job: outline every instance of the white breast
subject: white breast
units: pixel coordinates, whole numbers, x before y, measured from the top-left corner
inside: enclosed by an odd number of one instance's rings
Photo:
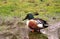
[[[43,28],[43,24],[39,24],[37,25],[39,28]]]

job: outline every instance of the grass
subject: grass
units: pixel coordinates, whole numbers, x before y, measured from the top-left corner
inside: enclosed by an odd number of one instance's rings
[[[29,37],[30,35],[29,39],[48,39],[46,36],[46,35],[35,32],[33,33],[30,32]]]
[[[58,16],[60,14],[60,1],[59,0],[43,0],[42,2],[40,0],[25,0],[25,1],[24,0],[0,0],[0,16],[5,17],[5,16],[10,16],[13,17],[16,16],[16,17],[21,17],[22,20],[25,16],[29,12],[35,13],[34,12],[38,12],[40,15],[39,16],[35,16],[35,17],[38,17],[46,20],[50,19],[48,18],[50,16],[50,17],[55,17]],[[48,17],[47,16],[48,16]],[[60,17],[60,16],[59,16]]]
[[[22,20],[26,15],[29,12],[32,12],[34,14],[34,12],[38,12],[39,14],[38,16],[35,16],[35,17],[38,17],[45,20],[48,20],[52,17],[53,18],[53,17],[59,17],[57,19],[60,20],[60,0],[43,0],[42,2],[41,0],[0,0],[0,17],[5,18],[5,17],[14,17],[15,15],[16,17],[21,17]],[[45,38],[47,39],[44,35],[41,34],[33,33],[30,34],[31,37],[31,39],[37,39],[38,38],[39,39],[40,38],[40,39],[45,39]],[[33,34],[31,35],[31,34]],[[36,36],[37,36],[37,37]],[[33,38],[32,38],[33,37]],[[36,38],[35,38],[36,37]]]

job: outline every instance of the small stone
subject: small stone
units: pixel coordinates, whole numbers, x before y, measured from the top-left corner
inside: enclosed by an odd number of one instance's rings
[[[38,12],[34,12],[35,15],[39,15],[39,13]]]
[[[14,12],[14,10],[10,10],[13,12]]]
[[[30,0],[27,2],[31,3],[35,3],[35,1],[34,0]]]
[[[54,20],[57,18],[53,17],[53,21]]]
[[[17,5],[17,3],[14,4]]]
[[[49,4],[48,2],[47,6],[51,5]]]
[[[7,3],[7,1],[4,1],[4,3]]]
[[[34,7],[38,6],[38,4],[35,4]]]
[[[6,4],[7,2],[7,0],[3,0],[3,3]]]
[[[44,0],[39,0],[42,2]]]

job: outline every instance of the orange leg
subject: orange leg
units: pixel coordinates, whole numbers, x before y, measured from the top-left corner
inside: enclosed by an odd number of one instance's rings
[[[34,30],[31,31],[34,32]]]

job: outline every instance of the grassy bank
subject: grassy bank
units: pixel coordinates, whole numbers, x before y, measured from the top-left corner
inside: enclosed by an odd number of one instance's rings
[[[25,16],[28,12],[32,12],[32,13],[36,12],[40,13],[40,15],[36,17],[44,18],[49,19],[47,18],[52,17],[59,16],[60,17],[59,13],[60,15],[60,0],[41,0],[43,1],[39,0],[0,0],[0,16],[4,17],[7,16],[12,16],[10,17],[15,16],[24,18]]]

